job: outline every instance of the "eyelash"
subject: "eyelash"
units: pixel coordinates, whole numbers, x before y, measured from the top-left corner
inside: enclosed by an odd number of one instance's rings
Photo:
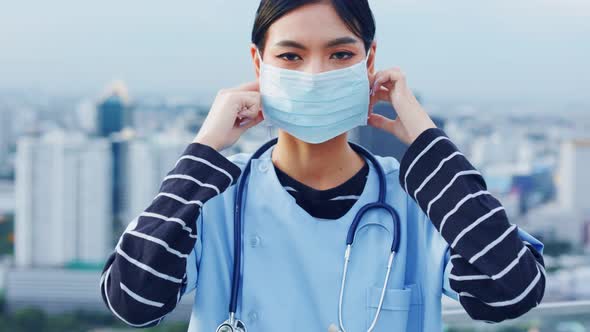
[[[300,56],[294,53],[287,52],[279,55],[276,57],[289,62],[300,60],[302,60]],[[331,58],[332,58],[336,55],[340,55],[340,58],[336,58],[336,60],[343,61],[347,60],[355,56],[355,53],[350,52],[346,51],[342,51],[331,54]],[[299,58],[297,59],[293,59],[293,57]],[[344,58],[341,57],[344,56]]]
[[[337,52],[333,54],[332,55],[332,56],[337,55],[343,55],[346,57],[343,59],[336,59],[339,60],[346,60],[351,58],[355,56],[355,54],[351,52],[345,51],[339,51],[341,52]]]
[[[301,57],[298,55],[294,53],[284,53],[279,55],[276,57],[286,61],[290,62],[298,60],[301,60]],[[300,59],[289,59],[286,57],[296,57]]]

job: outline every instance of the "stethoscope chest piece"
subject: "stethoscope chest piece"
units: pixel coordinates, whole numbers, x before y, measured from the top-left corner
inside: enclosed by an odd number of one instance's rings
[[[242,321],[238,320],[234,320],[233,325],[230,319],[229,319],[222,323],[216,330],[216,332],[247,332],[245,325]]]

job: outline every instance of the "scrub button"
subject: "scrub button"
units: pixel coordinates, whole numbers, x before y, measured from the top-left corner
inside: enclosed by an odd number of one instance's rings
[[[261,172],[266,172],[268,169],[268,164],[265,160],[264,162],[261,162],[258,167]]]
[[[249,243],[252,248],[258,247],[260,244],[261,240],[260,236],[256,235],[250,236]]]
[[[257,311],[250,311],[248,315],[248,317],[250,321],[250,322],[254,322],[258,320],[259,319],[259,315]]]

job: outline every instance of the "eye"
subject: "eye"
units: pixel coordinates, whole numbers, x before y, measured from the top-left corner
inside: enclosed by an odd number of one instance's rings
[[[278,54],[277,58],[280,58],[286,61],[293,61],[302,60],[300,56],[294,53],[284,53],[279,55]]]
[[[346,60],[352,58],[355,54],[351,52],[345,51],[340,51],[342,52],[337,52],[332,54],[331,57],[332,59],[341,60]]]

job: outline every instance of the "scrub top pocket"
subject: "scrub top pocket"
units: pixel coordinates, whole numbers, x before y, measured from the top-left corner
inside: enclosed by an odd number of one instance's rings
[[[386,289],[385,295],[380,314],[373,332],[406,331],[412,295],[412,288],[407,286],[402,289]],[[369,287],[367,290],[366,317],[365,329],[369,328],[376,314],[382,289],[379,287]]]

